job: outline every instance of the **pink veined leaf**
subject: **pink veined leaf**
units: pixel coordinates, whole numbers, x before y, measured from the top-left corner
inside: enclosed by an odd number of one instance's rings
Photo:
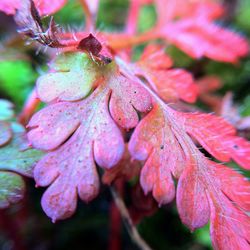
[[[44,16],[49,15],[54,13],[60,9],[66,4],[67,0],[33,0],[38,11],[41,16]],[[0,3],[0,11],[2,11],[9,15],[15,15],[16,11],[20,8],[25,1],[29,1],[31,0],[26,0],[22,1],[18,0],[1,0]]]
[[[228,249],[232,250],[237,249],[250,249],[249,243],[250,223],[248,212],[250,208],[249,200],[250,198],[250,185],[249,181],[235,171],[207,160],[203,160],[199,157],[199,162],[186,167],[178,183],[177,192],[177,205],[182,221],[192,230],[204,226],[210,218],[211,223],[210,230],[212,242],[215,249]]]
[[[176,17],[180,18],[187,17],[191,17],[196,16],[208,19],[209,20],[213,20],[219,18],[224,12],[222,5],[215,1],[211,0],[185,0],[187,1],[177,0],[173,1],[169,0],[155,0],[158,16],[158,23],[159,25],[163,24]]]
[[[175,45],[192,57],[196,58],[200,58],[204,56],[216,60],[225,62],[236,63],[240,57],[242,57],[246,55],[249,49],[247,41],[242,37],[233,32],[219,26],[205,19],[193,18],[187,19],[182,19],[178,21],[170,23],[164,27],[162,26],[158,31],[159,35]]]
[[[235,132],[229,124],[211,115],[204,120],[202,126],[196,118],[196,114],[185,114],[174,111],[163,104],[155,104],[153,110],[139,123],[134,132],[129,143],[129,149],[133,157],[138,160],[145,160],[145,164],[142,169],[140,176],[140,182],[145,193],[152,192],[153,197],[157,200],[160,205],[172,201],[175,195],[175,189],[173,178],[179,179],[177,187],[177,205],[180,216],[184,224],[188,226],[191,230],[204,226],[210,219],[211,223],[211,235],[213,244],[216,249],[249,249],[249,241],[248,243],[250,221],[248,214],[250,207],[249,199],[250,197],[250,182],[233,170],[215,163],[206,159],[197,148],[191,138],[187,133],[197,134],[196,125],[202,131],[203,135],[202,140],[206,140],[206,137],[210,138],[212,126],[209,122],[211,119],[214,127],[214,133],[221,137],[217,140],[222,141],[229,135],[234,138],[233,143],[239,139],[243,151],[248,149],[247,141],[239,137],[235,137]],[[246,152],[233,158],[247,168],[245,160],[250,154]],[[192,126],[188,124],[186,116],[191,118],[194,131],[190,131]],[[229,158],[234,154],[230,151],[227,156]],[[216,153],[211,152],[213,156]]]
[[[195,85],[191,74],[181,69],[169,69],[172,65],[172,60],[164,53],[164,49],[162,47],[155,45],[149,45],[145,50],[140,60],[133,65],[133,69],[136,74],[145,78],[149,83],[153,89],[157,92],[160,97],[169,102],[174,101],[181,99],[187,102],[194,103],[197,97],[197,86]]]
[[[221,27],[212,22],[213,20],[219,17],[222,13],[218,4],[208,1],[208,3],[189,2],[178,4],[178,1],[164,0],[164,5],[162,0],[155,1],[158,15],[158,28],[155,30],[158,36],[159,36],[178,47],[190,56],[196,58],[200,58],[204,56],[216,60],[225,62],[236,63],[240,57],[245,56],[248,52],[249,48],[248,43],[244,38],[231,31]],[[181,18],[176,21],[173,20],[178,14],[179,11],[184,13],[180,14]],[[184,10],[179,7],[184,5],[185,6]]]
[[[63,86],[64,92],[56,91],[52,91],[53,95],[48,100],[46,92],[39,90],[42,89],[51,88],[50,83],[45,76],[44,80],[40,80],[37,89],[40,98],[49,102],[53,100],[60,100],[60,102],[52,103],[47,107],[35,114],[27,126],[32,129],[28,134],[29,140],[35,148],[37,148],[49,151],[45,157],[36,165],[34,172],[34,176],[38,186],[50,186],[45,193],[42,199],[42,205],[45,212],[54,221],[70,217],[74,212],[76,207],[77,197],[79,195],[81,199],[87,202],[91,200],[98,194],[99,186],[99,179],[96,169],[95,162],[102,167],[108,169],[116,165],[123,155],[124,149],[124,144],[122,135],[115,122],[123,128],[128,129],[136,126],[138,122],[138,116],[136,111],[145,112],[151,108],[151,100],[147,92],[134,81],[128,79],[120,74],[119,70],[114,62],[107,65],[98,66],[87,57],[83,58],[88,68],[92,63],[88,73],[100,77],[101,82],[95,90],[88,98],[81,100],[74,94],[77,92],[82,93],[79,87],[85,84],[85,80],[79,81],[74,81],[72,84]],[[72,63],[71,59],[65,62],[66,66]],[[72,94],[71,98],[64,93]],[[80,54],[75,54],[76,59]],[[75,102],[65,102],[69,100]],[[90,84],[87,80],[86,85]],[[82,69],[84,75],[84,66]]]
[[[158,202],[160,204],[165,204],[173,200],[175,193],[174,183],[172,179],[172,173],[177,179],[182,171],[185,160],[180,144],[174,135],[171,129],[171,124],[167,120],[166,114],[162,108],[156,105],[155,105],[153,109],[139,124],[136,128],[129,143],[129,149],[132,156],[139,160],[147,160],[141,172],[140,181],[143,189],[146,194],[151,191],[152,191],[154,197]]]
[[[232,159],[238,163],[238,164],[247,169],[250,169],[250,143],[243,138],[236,136],[236,129],[222,118],[214,116],[209,114],[202,114],[198,113],[194,114],[185,114],[183,113],[178,115],[179,118],[184,130],[196,139],[210,154],[218,159],[218,160],[226,162]]]

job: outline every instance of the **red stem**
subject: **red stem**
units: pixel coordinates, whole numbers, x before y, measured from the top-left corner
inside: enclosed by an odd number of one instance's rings
[[[113,200],[110,206],[110,224],[109,243],[109,250],[120,250],[122,245],[122,220],[120,212],[117,207],[114,201]],[[123,195],[124,187],[124,183],[122,179],[118,179],[115,183],[115,186],[117,191],[121,196]]]
[[[31,93],[26,102],[21,113],[20,113],[18,118],[19,122],[25,126],[28,122],[32,116],[35,112],[37,108],[40,103],[40,101],[37,96],[36,91],[36,89],[34,88]]]

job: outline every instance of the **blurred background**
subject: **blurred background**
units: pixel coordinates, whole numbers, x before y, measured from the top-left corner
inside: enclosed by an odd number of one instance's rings
[[[113,235],[110,226],[110,206],[112,199],[109,189],[103,185],[100,194],[90,205],[79,202],[77,211],[71,219],[53,224],[43,211],[40,205],[40,200],[43,192],[42,188],[36,189],[32,180],[26,179],[27,186],[26,197],[22,202],[6,210],[0,211],[0,250],[7,250],[15,249],[50,250],[69,249],[76,250],[85,249],[89,250],[102,249],[112,249],[112,242],[116,240],[121,241],[121,250],[137,250],[123,225],[121,229],[121,236]],[[15,24],[11,17],[0,12],[0,98],[7,99],[14,103],[16,112],[20,111],[28,95],[34,86],[36,78],[43,72],[47,70],[47,59],[43,51],[38,52],[31,46],[22,47],[24,42],[17,37]],[[147,243],[154,249],[161,250],[201,250],[212,249],[209,236],[209,225],[192,233],[181,223],[174,203],[158,209],[152,216],[144,218],[138,225],[138,230]],[[166,50],[172,57],[176,66],[185,68],[192,72],[198,78],[208,75],[215,75],[221,78],[222,86],[216,91],[216,95],[220,98],[230,91],[234,93],[233,100],[241,117],[250,116],[250,57],[246,57],[236,65],[216,62],[206,59],[195,61],[172,45]],[[128,0],[101,0],[97,22],[97,28],[101,31],[118,31],[122,30],[127,14],[128,6]],[[250,0],[228,0],[224,2],[227,13],[224,18],[220,20],[220,24],[231,29],[239,32],[250,38]],[[69,0],[68,4],[55,15],[55,20],[66,30],[77,30],[84,26],[84,20],[82,10],[76,0]],[[156,13],[152,4],[142,8],[139,19],[138,31],[143,32],[149,29],[154,25],[156,18]],[[210,108],[202,101],[198,101],[198,107],[210,112]],[[141,53],[143,47],[139,46],[135,48],[135,58]],[[249,137],[249,127],[240,132]],[[133,189],[132,184],[128,183],[126,187],[128,193]],[[236,164],[230,164],[236,168]]]

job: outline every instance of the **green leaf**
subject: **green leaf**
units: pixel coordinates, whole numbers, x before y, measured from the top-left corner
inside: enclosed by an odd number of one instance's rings
[[[0,208],[5,208],[9,206],[10,204],[18,202],[23,197],[24,191],[25,185],[24,187],[24,182],[20,176],[14,173],[2,171],[0,171]]]
[[[0,121],[0,146],[2,146],[9,142],[11,140],[12,136],[12,132],[10,128],[10,126],[8,122],[4,122]]]
[[[241,115],[244,116],[250,116],[250,96],[249,96],[245,98],[242,105],[240,107]]]
[[[2,91],[12,99],[15,104],[19,107],[23,104],[26,98],[34,85],[37,75],[32,68],[31,64],[29,62],[19,60],[21,61],[1,61],[0,64],[0,91]]]
[[[37,93],[39,98],[44,102],[50,102],[56,100],[61,100],[68,101],[79,100],[87,96],[90,92],[93,86],[101,78],[101,74],[100,70],[96,64],[84,53],[63,53],[58,56],[53,63],[49,64],[53,72],[44,75],[40,77],[37,81]]]
[[[14,116],[13,105],[12,103],[6,100],[0,99],[0,121],[12,119],[11,118]]]
[[[0,170],[8,170],[12,171],[28,176],[32,176],[32,172],[34,164],[40,159],[43,154],[42,152],[37,150],[28,148],[28,144],[24,136],[24,133],[21,132],[23,128],[20,125],[16,124],[12,124],[12,129],[14,133],[13,137],[11,141],[8,145],[0,147]]]
[[[142,33],[148,30],[154,26],[156,22],[156,13],[155,9],[153,5],[148,5],[150,6],[143,6],[140,11],[138,23],[138,31]]]

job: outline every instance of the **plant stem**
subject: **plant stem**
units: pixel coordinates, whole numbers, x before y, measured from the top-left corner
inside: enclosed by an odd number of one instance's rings
[[[36,89],[34,88],[28,98],[23,108],[23,109],[19,115],[18,119],[20,123],[24,125],[25,126],[28,122],[29,120],[35,112],[37,108],[40,103],[40,101],[37,96],[36,91]]]
[[[119,210],[123,220],[125,226],[131,238],[138,247],[142,250],[152,250],[152,249],[141,237],[137,229],[133,223],[127,208],[123,200],[120,195],[116,190],[115,188],[111,186],[110,188],[112,196],[118,209]]]

